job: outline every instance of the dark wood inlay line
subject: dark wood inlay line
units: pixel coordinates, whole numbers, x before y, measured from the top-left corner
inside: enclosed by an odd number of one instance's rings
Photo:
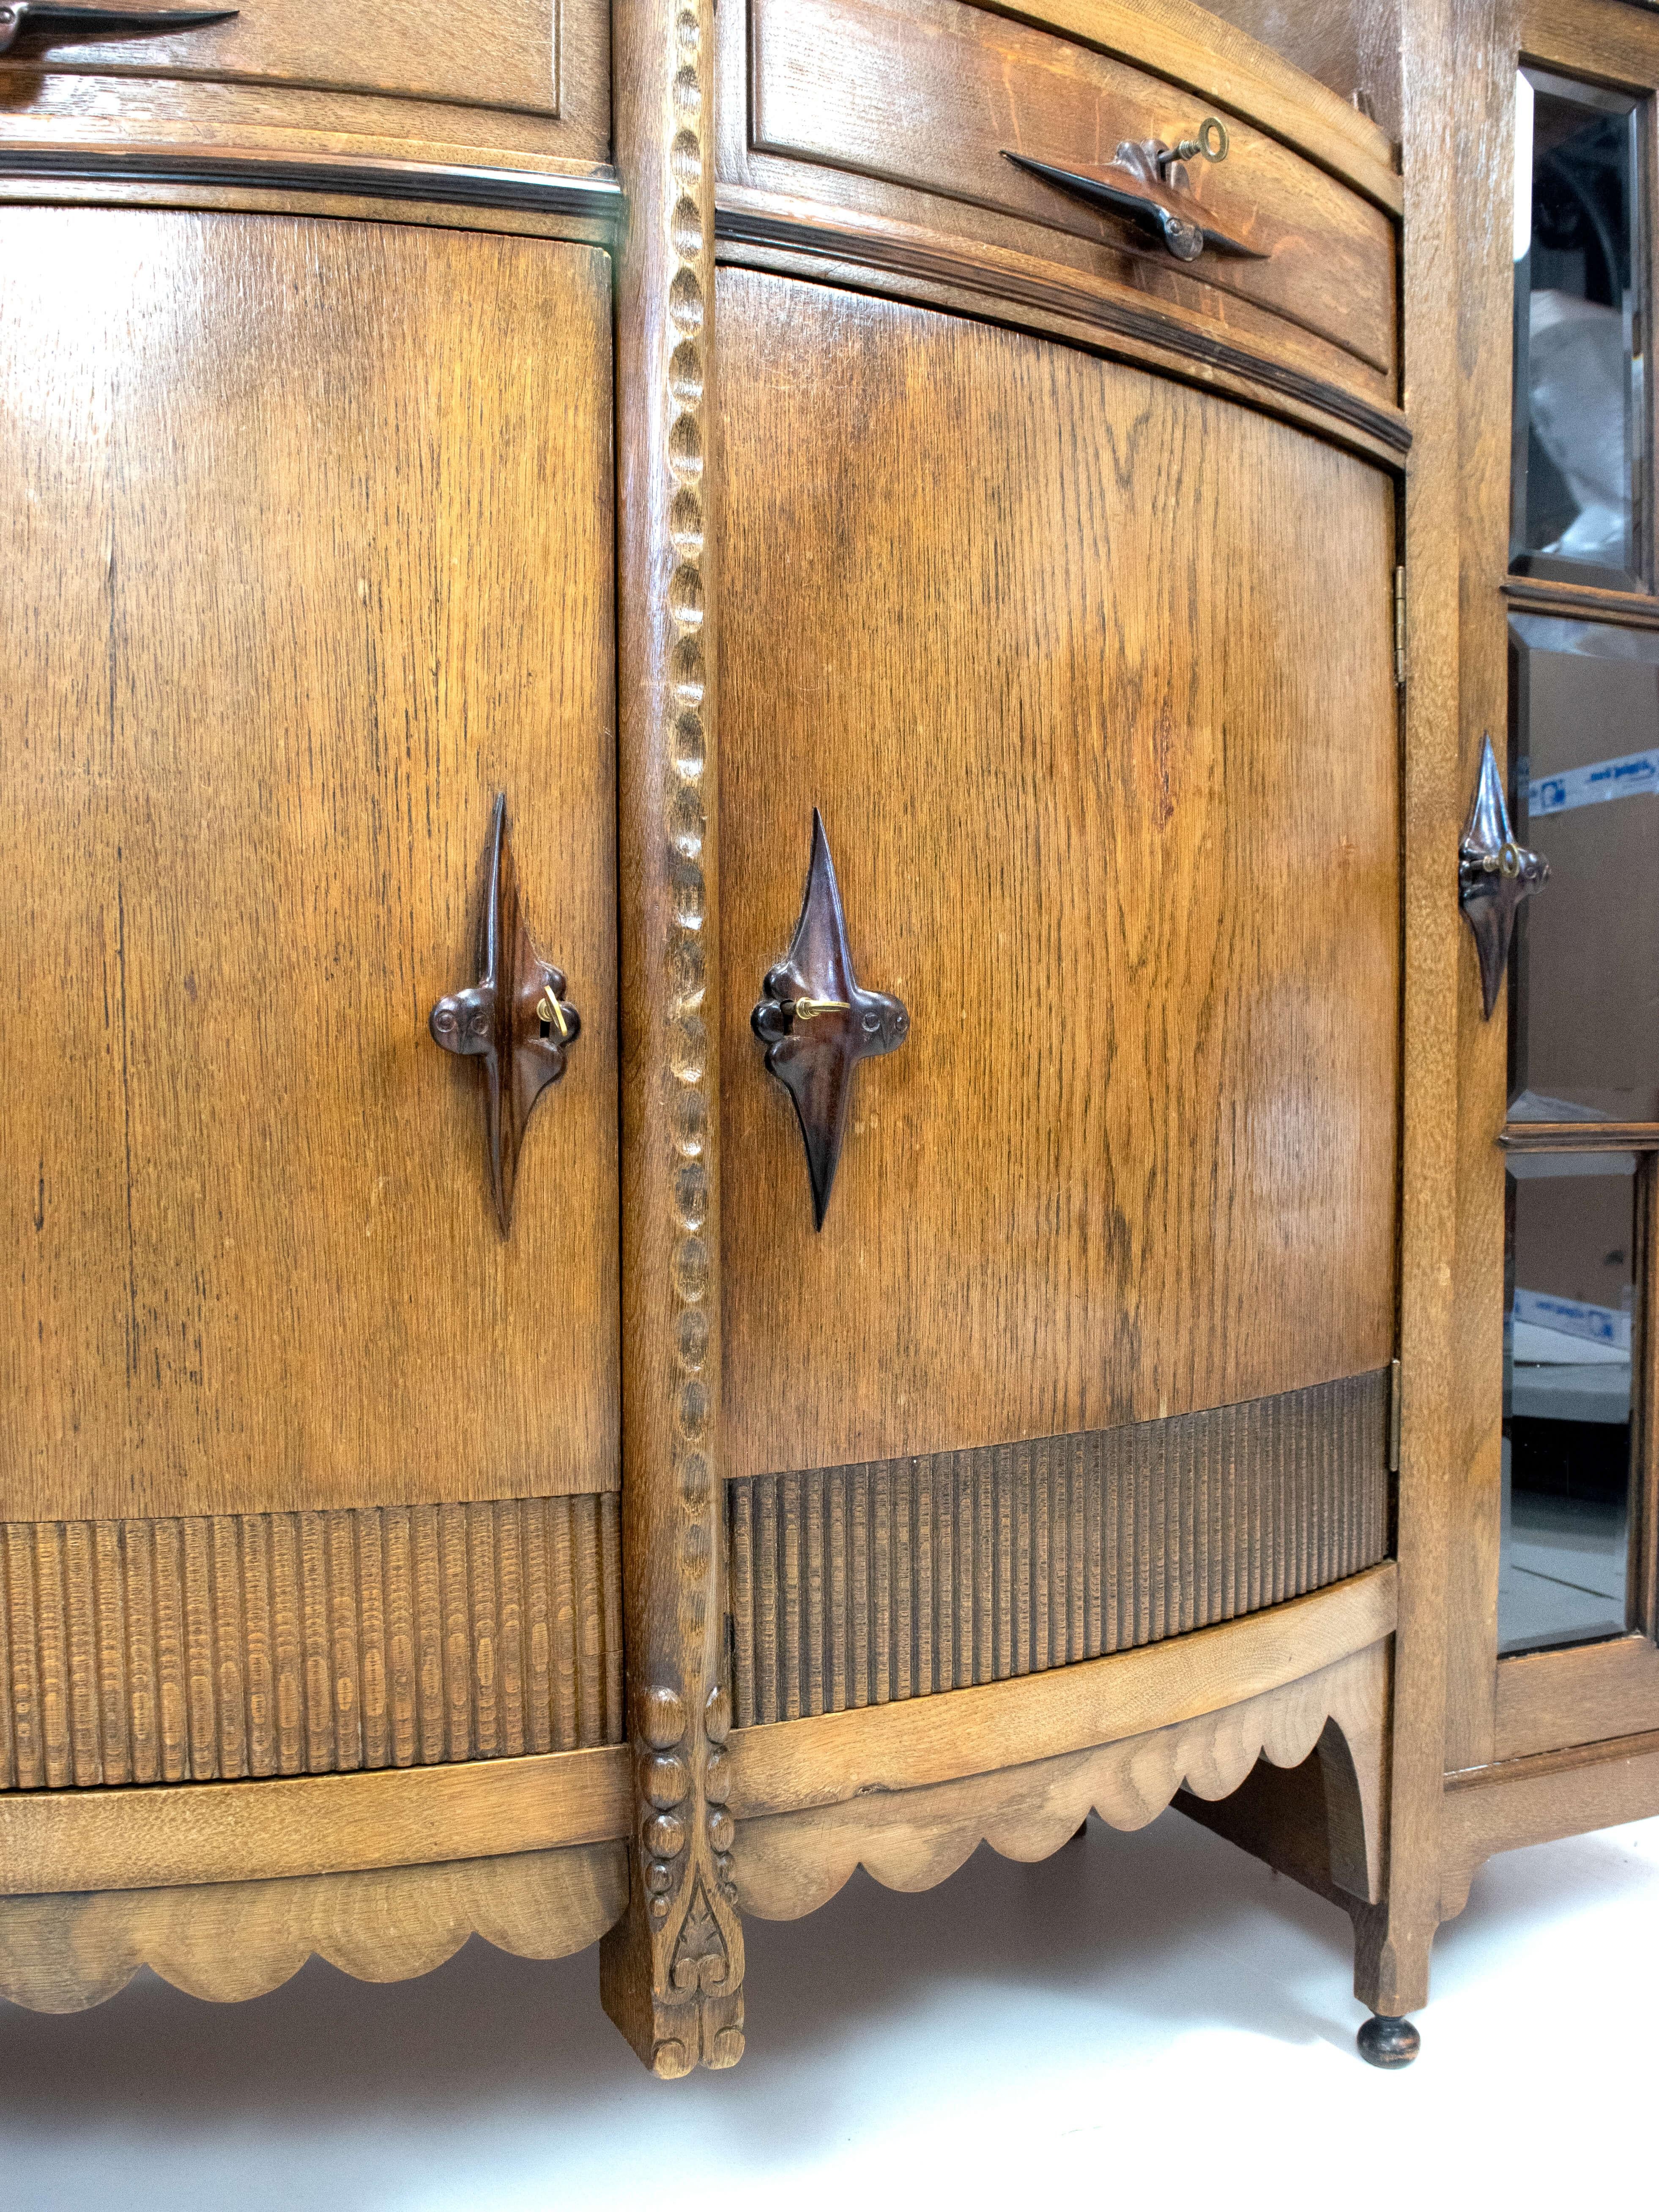
[[[1339,386],[1193,329],[1183,323],[1086,288],[1029,275],[985,271],[969,255],[822,223],[794,220],[727,205],[716,207],[718,240],[789,252],[955,285],[1069,317],[1241,377],[1346,423],[1403,456],[1411,447],[1412,432],[1403,414],[1371,404]]]
[[[0,149],[0,177],[258,188],[276,191],[310,191],[489,208],[620,222],[625,210],[624,196],[614,179],[599,176],[399,161],[366,162],[353,156],[308,155],[303,160],[247,151],[190,155],[161,148],[105,151],[82,147],[34,147],[10,144]]]

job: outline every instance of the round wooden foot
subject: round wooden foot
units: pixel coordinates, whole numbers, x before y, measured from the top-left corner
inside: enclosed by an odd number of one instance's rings
[[[1394,2070],[1408,2065],[1417,2057],[1420,2046],[1420,2035],[1412,2021],[1402,2017],[1372,2015],[1358,2031],[1357,2041],[1361,2056],[1372,2066]]]

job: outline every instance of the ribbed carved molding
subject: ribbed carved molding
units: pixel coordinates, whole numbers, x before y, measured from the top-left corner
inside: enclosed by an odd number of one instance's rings
[[[0,1525],[0,1788],[33,1789],[231,1778],[413,1765],[581,1747],[622,1740],[619,1500],[611,1493],[538,1500],[246,1516]]]
[[[1019,1675],[1155,1642],[1320,1589],[1378,1562],[1388,1547],[1387,1370],[1291,1393],[1159,1421],[1024,1443],[734,1481],[729,1486],[736,1700],[739,1726],[866,1705]]]

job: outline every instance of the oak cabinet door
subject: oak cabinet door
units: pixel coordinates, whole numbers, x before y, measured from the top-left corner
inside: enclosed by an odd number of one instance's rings
[[[0,1390],[0,1518],[13,1523],[233,1515],[598,1494],[617,1482],[609,264],[588,249],[460,230],[211,214],[11,209],[0,215],[0,504],[7,535],[6,725],[0,737],[0,969],[10,1054],[0,1107],[10,1208]],[[438,1051],[427,1029],[434,1000],[474,981],[491,810],[504,791],[526,919],[541,952],[563,970],[582,1030],[528,1127],[509,1237],[491,1206],[477,1066]]]
[[[721,697],[726,1407],[732,1477],[835,1468],[1150,1423],[1380,1373],[1393,1350],[1400,1016],[1398,750],[1390,633],[1395,491],[1383,473],[1285,424],[1137,368],[981,325],[736,270],[721,279],[725,514]],[[793,1105],[745,1026],[799,914],[817,807],[836,871],[856,981],[903,1002],[908,1034],[856,1068],[840,1164],[819,1232]]]

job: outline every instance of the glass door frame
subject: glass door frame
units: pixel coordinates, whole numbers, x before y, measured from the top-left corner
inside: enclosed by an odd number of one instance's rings
[[[1456,1262],[1455,1282],[1454,1488],[1448,1573],[1446,1766],[1453,1772],[1659,1729],[1659,1123],[1510,1123],[1509,993],[1484,1019],[1472,940],[1465,929],[1459,988]],[[1553,1151],[1637,1152],[1637,1320],[1632,1348],[1629,1627],[1624,1635],[1498,1657],[1498,1604],[1501,1547],[1506,1161],[1519,1153]],[[1651,526],[1656,505],[1652,374],[1645,376],[1637,512],[1648,519],[1647,543],[1636,552],[1644,589],[1618,589],[1510,573],[1510,422],[1515,372],[1515,283],[1509,223],[1491,222],[1482,240],[1468,239],[1462,281],[1467,375],[1460,402],[1465,487],[1461,520],[1460,806],[1467,812],[1485,737],[1489,732],[1513,793],[1510,616],[1526,611],[1659,631]],[[1498,14],[1480,127],[1462,134],[1457,152],[1462,189],[1486,202],[1508,193],[1516,157],[1515,76],[1522,65],[1638,99],[1636,246],[1644,281],[1644,318],[1659,298],[1655,187],[1659,177],[1659,14],[1623,0],[1513,0]]]

